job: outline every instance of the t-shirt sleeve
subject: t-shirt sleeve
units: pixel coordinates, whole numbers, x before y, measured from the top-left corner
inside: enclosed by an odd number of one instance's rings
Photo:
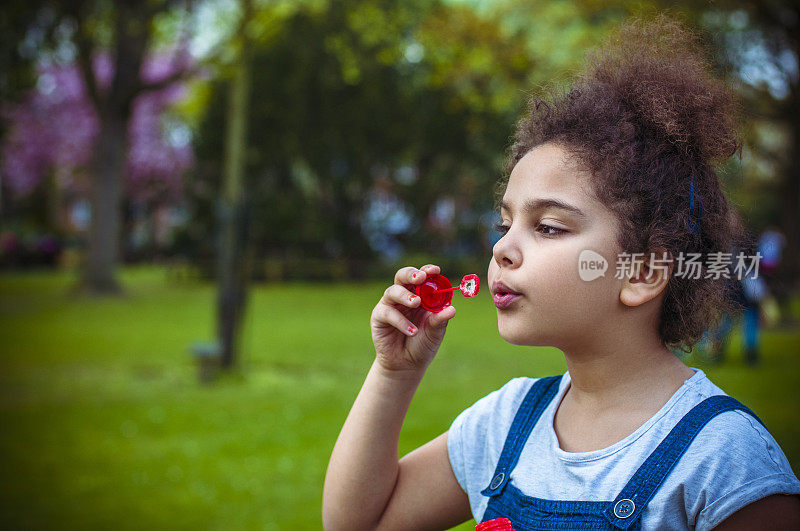
[[[758,421],[748,414],[741,411],[732,411],[718,415],[707,424],[693,443],[714,450],[710,452],[703,452],[706,457],[698,464],[698,471],[709,480],[695,499],[703,500],[705,505],[697,516],[696,531],[703,531],[711,529],[742,508],[760,499],[775,494],[800,495],[800,484],[785,456],[774,438]]]
[[[484,479],[488,484],[499,456],[509,428],[519,405],[535,379],[521,377],[510,380],[501,388],[480,399],[457,416],[451,425],[448,433],[447,448],[452,469],[461,487],[470,497],[471,501],[485,486],[480,486]]]

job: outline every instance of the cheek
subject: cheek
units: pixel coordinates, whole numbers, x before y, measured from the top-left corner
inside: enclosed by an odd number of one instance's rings
[[[584,301],[584,306],[589,306],[604,314],[608,311],[616,308],[618,301],[618,282],[614,277],[614,271],[610,269],[605,272],[605,275],[589,281],[582,280],[577,273],[577,267],[574,277],[575,277],[575,296]]]
[[[578,277],[577,272],[578,257],[580,252],[575,245],[564,245],[560,246],[541,247],[534,258],[533,273],[541,287],[560,290],[570,287]]]
[[[539,284],[539,289],[544,291],[543,295],[555,306],[573,311],[577,308],[585,309],[589,307],[598,308],[606,308],[613,304],[618,282],[614,277],[615,271],[615,257],[608,251],[598,246],[578,242],[553,253],[542,253],[537,259],[537,272],[536,277]],[[593,249],[607,261],[607,267],[603,275],[591,280],[584,280],[579,273],[579,257],[584,249]]]
[[[616,269],[616,252],[613,244],[604,245],[593,245],[582,248],[575,254],[574,258],[567,271],[568,275],[573,279],[575,295],[585,300],[586,304],[603,311],[614,308],[618,302],[619,280],[615,279]],[[604,259],[606,264],[605,271],[584,271],[583,279],[579,267],[580,252],[586,249],[592,250]]]

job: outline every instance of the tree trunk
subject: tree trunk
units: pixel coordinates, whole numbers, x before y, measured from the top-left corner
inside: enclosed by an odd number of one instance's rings
[[[113,294],[121,292],[121,288],[115,276],[115,272],[119,258],[120,202],[122,175],[123,174],[127,136],[126,120],[111,113],[100,113],[100,128],[92,168],[92,183],[90,200],[91,210],[88,249],[83,263],[82,280],[82,287],[91,293],[98,294]]]
[[[109,294],[122,292],[115,275],[120,255],[121,207],[120,202],[127,147],[127,128],[134,99],[143,89],[140,79],[140,70],[149,42],[151,21],[156,12],[133,0],[125,0],[112,3],[116,11],[111,21],[114,64],[110,87],[100,90],[92,68],[93,48],[86,34],[91,32],[80,24],[76,39],[83,79],[98,116],[100,124],[91,169],[91,178],[89,246],[84,261],[81,276],[82,288],[90,293]],[[79,22],[88,24],[80,3],[72,3],[73,14]]]
[[[238,338],[246,301],[247,276],[244,261],[247,236],[247,217],[245,204],[240,200],[233,204],[224,204],[221,209],[221,244],[219,262],[218,321],[218,330],[220,350],[220,364],[223,369],[229,369],[235,366],[239,347]]]
[[[221,362],[222,369],[230,369],[236,364],[237,340],[246,298],[246,288],[245,247],[247,239],[247,220],[243,196],[243,181],[247,139],[247,112],[250,80],[249,45],[245,29],[251,15],[250,0],[242,0],[242,20],[239,28],[238,43],[241,49],[232,82],[228,106],[228,121],[225,140],[224,183],[220,239],[218,317],[218,328]]]

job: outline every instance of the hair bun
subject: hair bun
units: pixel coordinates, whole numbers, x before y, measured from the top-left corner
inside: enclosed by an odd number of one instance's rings
[[[636,19],[614,31],[603,45],[587,53],[586,66],[579,76],[578,85],[595,85],[599,82],[609,90],[617,94],[620,104],[630,108],[639,122],[663,135],[681,151],[709,163],[719,163],[731,156],[740,146],[737,123],[741,107],[736,95],[724,82],[712,76],[700,37],[681,22],[664,14],[659,14],[651,20]]]

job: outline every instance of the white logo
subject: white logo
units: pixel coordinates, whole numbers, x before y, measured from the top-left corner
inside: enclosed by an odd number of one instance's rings
[[[608,268],[608,261],[601,255],[594,251],[586,249],[581,252],[579,256],[579,266],[578,270],[580,278],[584,281],[591,281],[605,275],[605,273]]]

